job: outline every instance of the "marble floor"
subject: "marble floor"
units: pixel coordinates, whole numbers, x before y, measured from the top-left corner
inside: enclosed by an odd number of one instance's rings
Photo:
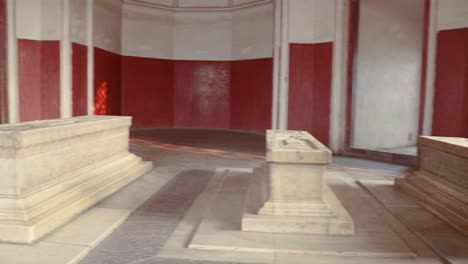
[[[97,207],[110,209],[131,210],[135,209],[125,222],[84,258],[78,263],[83,264],[149,264],[164,263],[168,264],[185,263],[234,263],[232,262],[214,262],[206,260],[190,260],[162,258],[157,255],[163,247],[194,202],[213,177],[217,168],[226,167],[252,168],[260,165],[264,158],[265,146],[264,137],[259,135],[222,131],[212,131],[172,129],[168,130],[144,130],[132,132],[131,151],[144,158],[154,162],[154,170],[129,186],[98,204]],[[423,250],[428,251],[443,263],[468,263],[468,240],[454,231],[443,222],[410,199],[393,188],[393,178],[404,177],[410,168],[403,166],[345,157],[334,157],[329,169],[346,172],[378,201],[386,211],[391,213],[423,242],[429,246]],[[419,225],[414,223],[424,223]]]

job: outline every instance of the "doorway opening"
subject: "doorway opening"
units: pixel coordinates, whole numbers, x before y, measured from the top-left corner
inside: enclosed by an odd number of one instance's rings
[[[427,10],[427,0],[397,0],[393,1],[381,0],[351,0],[350,11],[349,35],[348,88],[346,137],[345,146],[349,154],[357,154],[378,159],[386,159],[393,162],[416,163],[417,150],[416,146],[418,137],[421,133],[421,112],[424,95],[424,65]]]

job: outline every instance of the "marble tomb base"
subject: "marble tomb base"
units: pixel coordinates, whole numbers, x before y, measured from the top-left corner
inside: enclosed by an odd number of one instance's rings
[[[282,130],[268,130],[266,139],[267,151],[265,166],[255,170],[250,182],[246,200],[244,214],[242,218],[242,231],[308,234],[328,234],[347,235],[354,234],[354,224],[352,219],[336,197],[333,191],[331,191],[324,178],[326,167],[331,161],[331,151],[308,133],[304,131]]]
[[[352,264],[361,263],[399,264],[422,263],[442,263],[415,235],[410,232],[385,209],[364,189],[345,173],[334,171],[325,172],[325,178],[328,185],[354,220],[355,233],[351,235],[337,235],[253,232],[241,231],[241,223],[244,212],[244,205],[253,171],[249,169],[235,168],[220,168],[191,207],[159,253],[158,257],[210,261],[221,261],[247,263],[289,264],[294,263],[335,263]]]
[[[77,264],[89,254],[109,236],[124,223],[131,214],[147,200],[160,191],[177,175],[168,172],[172,169],[157,167],[123,188],[84,212],[69,222],[56,229],[33,244],[24,244],[0,243],[0,263],[51,264]]]
[[[37,121],[0,126],[0,170],[2,174],[0,188],[0,242],[32,243],[64,224],[104,198],[151,170],[152,163],[143,161],[137,156],[128,152],[131,117],[101,116],[86,116],[64,119]]]
[[[464,138],[442,137],[423,136],[419,138],[418,145],[419,170],[411,174],[406,178],[396,181],[396,185],[410,195],[416,198],[422,205],[435,214],[457,229],[466,236],[468,236],[468,139]]]

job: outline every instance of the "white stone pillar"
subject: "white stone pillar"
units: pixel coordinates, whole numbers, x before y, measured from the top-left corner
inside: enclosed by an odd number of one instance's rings
[[[273,67],[273,85],[272,90],[273,88],[272,95],[272,129],[278,129],[278,108],[279,86],[279,64],[280,60],[281,40],[280,35],[281,37],[281,0],[276,0],[274,3],[274,35],[273,42],[274,40]]]
[[[427,57],[427,62],[426,69],[421,69],[426,71],[425,90],[425,98],[423,99],[425,103],[424,108],[423,124],[423,128],[422,135],[431,135],[432,133],[433,108],[435,73],[436,53],[437,39],[437,22],[438,0],[430,0],[430,13],[428,34]]]
[[[7,30],[7,91],[8,113],[8,123],[15,123],[20,121],[19,108],[19,97],[18,74],[18,64],[17,41],[16,32],[15,9],[15,0],[7,0],[6,5],[6,11],[7,20],[6,18]]]
[[[330,130],[330,148],[333,152],[338,153],[344,148],[345,142],[346,116],[346,86],[347,64],[348,52],[347,48],[348,40],[348,31],[346,30],[349,23],[349,0],[335,0],[335,36],[333,48],[332,84],[331,97]]]
[[[281,18],[282,16],[281,25],[281,42],[280,65],[280,73],[279,90],[279,114],[278,129],[288,129],[288,105],[289,83],[289,18],[289,1],[283,0],[282,3]]]
[[[60,49],[61,47],[60,56],[60,118],[67,118],[72,116],[72,56],[70,34],[70,0],[63,0],[62,5],[62,34],[60,42]]]
[[[273,124],[273,129],[287,129],[288,119],[288,98],[289,76],[289,25],[288,21],[289,17],[289,2],[286,0],[275,0],[275,26],[274,39],[275,43],[274,48],[274,69],[273,92],[272,116]]]

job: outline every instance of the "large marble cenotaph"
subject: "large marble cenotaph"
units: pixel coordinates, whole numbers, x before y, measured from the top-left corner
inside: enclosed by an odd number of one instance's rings
[[[402,189],[412,196],[416,198],[421,204],[460,231],[466,236],[468,235],[468,138],[421,136],[418,141],[418,152],[419,170],[411,174],[406,178],[396,180],[396,186]]]
[[[267,135],[267,152],[266,163],[261,169],[257,169],[250,183],[245,213],[242,219],[242,231],[249,231],[284,233],[325,234],[337,234],[341,235],[354,234],[354,222],[324,180],[324,174],[326,167],[331,161],[331,151],[308,133],[304,131],[282,130],[268,130]]]
[[[106,197],[142,175],[152,168],[152,162],[144,162],[136,155],[129,153],[129,128],[131,124],[131,117],[103,116],[87,116],[65,119],[37,121],[16,124],[0,125],[0,242],[32,243],[63,224]]]

